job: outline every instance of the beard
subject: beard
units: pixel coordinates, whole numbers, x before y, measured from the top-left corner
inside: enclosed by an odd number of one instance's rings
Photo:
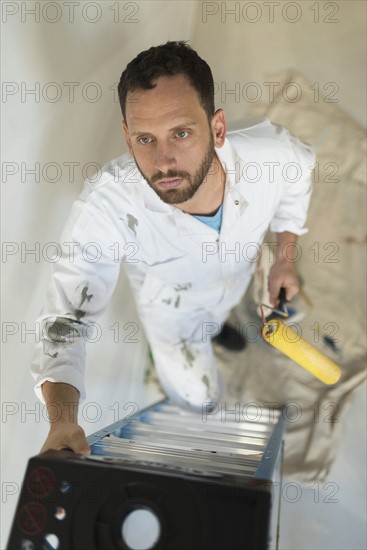
[[[215,154],[213,134],[209,131],[209,145],[199,167],[193,175],[187,171],[181,170],[169,170],[165,173],[159,171],[150,178],[149,178],[144,174],[139,166],[135,157],[136,165],[146,181],[159,197],[163,201],[168,204],[179,204],[187,201],[193,197],[204,181],[212,164]],[[185,179],[188,182],[184,188],[180,189],[181,185],[177,188],[163,190],[158,188],[155,183],[163,179],[172,179],[175,178]]]

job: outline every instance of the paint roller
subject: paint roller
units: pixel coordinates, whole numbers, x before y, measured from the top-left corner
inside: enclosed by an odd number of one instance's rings
[[[268,320],[264,320],[264,324],[262,330],[262,335],[266,342],[267,342],[308,371],[325,384],[331,385],[336,383],[339,379],[341,375],[341,370],[339,366],[311,345],[305,340],[294,330],[279,319],[270,317]],[[279,297],[279,306],[278,310],[272,309],[286,318],[288,315],[285,305],[286,300],[285,295],[285,288],[282,288]]]

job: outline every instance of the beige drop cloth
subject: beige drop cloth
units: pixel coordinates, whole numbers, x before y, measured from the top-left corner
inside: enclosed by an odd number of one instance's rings
[[[297,269],[304,283],[304,289],[314,305],[310,307],[300,295],[291,304],[307,312],[306,317],[299,323],[303,337],[341,366],[343,375],[335,386],[327,386],[273,348],[261,341],[251,342],[242,353],[231,353],[215,346],[219,366],[227,385],[228,393],[224,401],[229,410],[237,400],[242,407],[251,402],[258,403],[289,404],[286,410],[289,420],[285,446],[284,474],[300,481],[324,480],[329,472],[337,452],[344,409],[354,391],[365,380],[366,348],[366,258],[365,254],[366,236],[365,216],[366,200],[366,184],[365,171],[366,143],[364,130],[334,103],[328,103],[321,94],[317,103],[313,85],[295,71],[288,70],[266,75],[268,81],[281,83],[280,91],[272,103],[255,103],[246,114],[263,116],[289,129],[291,133],[313,146],[317,156],[314,190],[307,223],[310,232],[299,239],[302,255],[297,264]],[[243,300],[233,311],[232,320],[242,328],[249,327],[249,337],[254,340],[254,332],[247,323],[258,322],[251,287]],[[281,91],[288,82],[297,82],[302,92],[302,98],[295,103],[285,100]],[[337,354],[322,342],[322,335],[333,335],[341,352]],[[265,241],[275,242],[275,237],[269,234]]]
[[[322,96],[315,102],[314,86],[295,71],[283,71],[266,76],[269,81],[282,83],[278,90],[284,90],[287,83],[296,82],[302,91],[302,99],[293,103],[285,100],[281,91],[270,104],[254,104],[248,114],[265,116],[273,122],[287,127],[293,134],[314,147],[318,164],[314,176],[314,190],[307,223],[310,232],[299,239],[302,255],[296,267],[304,282],[304,288],[314,307],[308,306],[300,296],[294,302],[295,307],[308,311],[305,319],[299,323],[304,338],[342,366],[342,377],[335,386],[326,386],[276,350],[262,343],[253,343],[240,355],[229,354],[217,348],[220,367],[228,383],[229,396],[238,397],[241,404],[249,402],[298,403],[286,411],[296,422],[289,422],[285,451],[285,474],[301,480],[323,480],[328,474],[337,450],[343,410],[354,391],[365,379],[366,337],[366,258],[365,254],[366,236],[365,216],[366,200],[365,160],[366,156],[366,143],[364,130],[338,107],[337,103],[326,102]],[[234,318],[243,324],[255,319],[250,288],[243,301],[234,312]],[[322,336],[334,334],[342,354],[338,355],[322,343]],[[319,323],[320,331],[318,335],[315,323]],[[275,241],[271,234],[267,240]]]

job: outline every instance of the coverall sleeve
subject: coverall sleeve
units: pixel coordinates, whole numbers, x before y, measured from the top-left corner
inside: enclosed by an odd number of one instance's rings
[[[283,128],[282,136],[283,140],[287,146],[288,156],[288,160],[281,165],[283,183],[282,196],[270,225],[270,229],[276,233],[287,231],[291,232],[297,235],[302,235],[308,232],[308,229],[304,227],[306,220],[309,205],[312,192],[312,172],[316,159],[314,151],[311,146],[292,136],[288,130]]]
[[[52,272],[48,283],[44,305],[36,323],[39,333],[33,358],[31,364],[31,372],[36,382],[34,391],[40,400],[44,402],[41,386],[45,381],[68,383],[78,389],[81,401],[85,399],[84,375],[86,358],[86,345],[92,324],[105,310],[116,286],[120,269],[120,260],[116,257],[114,244],[121,238],[116,228],[96,200],[88,201],[88,192],[83,194],[74,202],[60,238],[61,253],[51,265]]]

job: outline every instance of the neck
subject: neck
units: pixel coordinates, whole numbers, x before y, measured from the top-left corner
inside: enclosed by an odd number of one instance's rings
[[[212,165],[204,181],[192,198],[182,203],[173,205],[184,212],[196,215],[209,215],[217,211],[223,201],[226,176],[224,169],[216,154],[215,155]]]

